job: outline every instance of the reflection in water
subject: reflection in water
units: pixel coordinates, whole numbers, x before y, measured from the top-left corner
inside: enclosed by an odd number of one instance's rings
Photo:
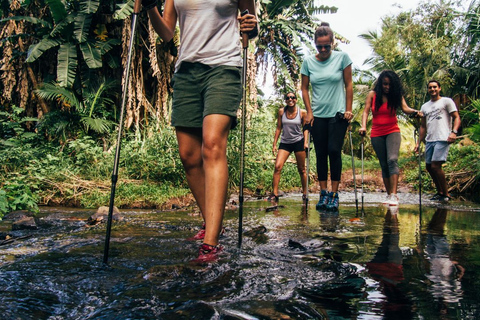
[[[428,289],[437,304],[441,316],[447,313],[448,308],[457,308],[461,299],[463,294],[460,281],[464,274],[465,270],[457,261],[450,260],[450,247],[445,234],[445,226],[447,218],[447,210],[442,208],[438,208],[432,217],[427,227],[425,252],[428,263],[427,272],[426,276],[430,281]]]
[[[404,276],[402,262],[402,253],[399,247],[399,240],[400,238],[398,216],[398,207],[392,207],[387,210],[385,217],[383,228],[383,234],[382,241],[375,254],[372,260],[366,264],[368,272],[374,280],[379,281],[381,291],[385,296],[382,307],[386,318],[410,319],[413,315],[412,310],[412,304],[403,289],[399,284],[404,280]]]
[[[446,213],[424,206],[424,219],[432,220],[418,238],[418,206],[401,205],[397,214],[382,207],[367,206],[365,215],[359,218],[353,203],[342,205],[339,213],[325,212],[317,213],[314,202],[304,208],[299,200],[285,198],[276,210],[267,213],[265,201],[246,202],[244,225],[245,236],[241,251],[237,246],[238,211],[227,210],[225,218],[226,235],[221,239],[226,248],[219,262],[204,266],[193,266],[187,263],[197,255],[198,242],[186,241],[195,231],[200,218],[187,212],[123,211],[126,220],[115,225],[112,241],[111,268],[105,268],[101,263],[105,226],[101,224],[88,228],[70,223],[70,217],[89,217],[89,213],[60,211],[65,218],[50,226],[31,231],[11,231],[9,221],[0,222],[0,232],[11,234],[15,241],[0,244],[0,319],[266,319],[440,319],[479,319],[480,299],[477,289],[480,285],[480,211],[457,211],[446,219]],[[40,212],[39,219],[50,216],[50,212]]]
[[[320,211],[320,215],[321,227],[322,230],[328,232],[334,232],[338,231],[339,221],[339,211],[327,211],[323,210],[325,211]]]

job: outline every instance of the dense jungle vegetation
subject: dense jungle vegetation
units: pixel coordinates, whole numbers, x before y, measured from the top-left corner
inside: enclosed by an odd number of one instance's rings
[[[131,30],[132,0],[119,4],[110,0],[0,0],[1,59],[0,100],[0,215],[19,209],[38,210],[38,205],[60,205],[94,207],[108,204],[126,56]],[[418,110],[427,99],[426,81],[434,77],[442,82],[442,95],[454,98],[462,118],[462,137],[451,149],[449,160],[445,167],[450,186],[454,195],[472,199],[479,194],[480,164],[480,96],[480,1],[472,0],[465,8],[460,1],[444,1],[422,2],[415,10],[383,18],[380,31],[359,35],[368,41],[374,53],[361,70],[354,70],[355,86],[354,120],[352,126],[353,146],[359,146],[361,140],[357,133],[366,94],[380,70],[389,69],[396,71],[401,77],[406,90],[407,103]],[[122,207],[168,207],[170,199],[184,199],[189,193],[178,154],[174,131],[169,123],[171,89],[170,82],[176,57],[179,38],[178,33],[170,43],[164,43],[156,36],[144,12],[138,16],[139,22],[133,55],[125,117],[116,205]],[[315,17],[318,12],[336,13],[336,7],[319,6],[314,0],[258,0],[258,13],[260,24],[259,37],[250,43],[248,55],[248,115],[245,174],[245,187],[252,193],[258,188],[268,193],[271,183],[274,161],[271,151],[277,110],[282,104],[282,95],[286,90],[298,90],[300,65],[304,56],[313,52],[312,39],[314,29],[321,22]],[[240,133],[238,129],[231,132],[228,153],[230,168],[230,193],[238,192]],[[407,142],[402,150],[401,164],[405,180],[415,186],[418,179],[418,163]],[[281,189],[286,190],[298,189],[299,179],[294,165],[287,165],[282,174]],[[272,76],[277,96],[267,100],[261,91],[265,77]],[[400,116],[405,140],[413,140],[413,133],[418,123]],[[367,170],[379,170],[367,138],[366,145]],[[432,186],[425,171],[422,176],[427,190]],[[348,156],[351,151],[346,138],[344,152]],[[350,158],[345,156],[345,168],[350,167]],[[337,35],[337,41],[348,42],[342,35]],[[357,161],[361,151],[355,149],[354,153]]]

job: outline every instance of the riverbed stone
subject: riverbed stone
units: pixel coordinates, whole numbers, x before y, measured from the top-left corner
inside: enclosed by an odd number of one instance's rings
[[[88,218],[88,222],[91,224],[101,223],[107,221],[108,217],[109,207],[107,206],[102,206],[97,209],[97,212]],[[113,208],[112,217],[112,219],[116,221],[123,221],[124,219],[119,210],[115,205]]]
[[[3,220],[16,221],[18,221],[26,218],[27,217],[32,217],[36,214],[35,213],[24,210],[16,210],[18,211],[13,211],[7,214],[3,217]]]
[[[39,228],[38,227],[34,218],[35,217],[25,217],[21,219],[16,221],[12,224],[12,229],[13,231],[20,230],[36,230]]]

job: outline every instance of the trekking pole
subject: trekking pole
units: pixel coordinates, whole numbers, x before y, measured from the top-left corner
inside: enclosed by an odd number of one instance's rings
[[[106,230],[106,236],[105,241],[103,263],[107,265],[108,259],[109,247],[111,231],[113,211],[115,194],[116,185],[118,178],[118,170],[121,146],[121,137],[123,129],[124,114],[127,98],[127,92],[129,80],[133,48],[137,22],[137,17],[141,8],[141,0],[135,0],[134,9],[132,16],[131,37],[130,37],[127,60],[124,77],[125,78],[122,95],[122,101],[120,115],[117,138],[117,142],[112,175],[111,180],[112,181],[108,215]]]
[[[311,135],[308,129],[307,131],[307,140],[308,146],[306,152],[306,160],[307,164],[306,173],[306,193],[305,204],[308,205],[309,198],[308,197],[309,180],[310,164],[310,145]]]
[[[418,162],[419,170],[418,174],[419,186],[419,212],[421,216],[422,210],[422,180],[421,157],[421,141],[419,141],[419,133],[418,129],[415,129],[414,134],[414,140],[416,145],[418,141],[419,148],[418,146]],[[418,139],[417,141],[417,137],[418,135]]]
[[[246,88],[247,72],[248,38],[248,34],[244,33],[242,35],[243,58],[242,79],[242,106],[241,129],[241,135],[240,158],[240,166],[239,199],[239,213],[238,236],[238,248],[241,248],[242,243],[243,223],[243,213],[244,191],[243,193],[244,185],[244,177],[245,145],[246,123]],[[241,14],[242,15],[248,14],[248,10],[244,10]]]
[[[362,136],[361,144],[361,212],[363,215],[364,211],[364,143],[365,133],[364,133],[360,135]]]
[[[358,213],[358,204],[357,187],[356,182],[355,165],[354,160],[353,143],[352,139],[351,126],[349,126],[349,135],[351,151],[352,167],[354,184],[355,198],[356,210],[357,215]]]

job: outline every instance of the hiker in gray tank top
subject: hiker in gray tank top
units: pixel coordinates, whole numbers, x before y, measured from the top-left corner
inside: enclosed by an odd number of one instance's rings
[[[278,205],[278,188],[280,180],[281,172],[286,161],[291,153],[295,153],[298,171],[300,175],[303,195],[303,198],[306,198],[307,190],[307,181],[305,165],[306,152],[305,151],[307,141],[303,127],[306,111],[296,106],[297,98],[295,93],[290,92],[285,95],[285,100],[286,106],[280,109],[278,113],[277,127],[275,133],[273,144],[273,153],[276,157],[275,164],[275,168],[273,176],[273,188],[272,193],[268,199]],[[281,133],[280,145],[277,150],[277,143]]]
[[[201,240],[198,257],[194,262],[213,262],[222,250],[218,237],[223,233],[222,224],[225,208],[228,184],[228,167],[226,151],[229,131],[236,123],[236,115],[242,96],[241,71],[242,63],[240,38],[242,33],[253,39],[258,33],[255,0],[221,0],[211,1],[165,0],[162,15],[157,9],[157,0],[142,0],[142,4],[147,11],[152,25],[159,36],[166,42],[170,41],[174,36],[177,24],[180,30],[180,45],[172,83],[173,89],[171,124],[175,128],[180,158],[185,169],[187,182],[199,207],[204,221],[203,226],[191,240]]]

